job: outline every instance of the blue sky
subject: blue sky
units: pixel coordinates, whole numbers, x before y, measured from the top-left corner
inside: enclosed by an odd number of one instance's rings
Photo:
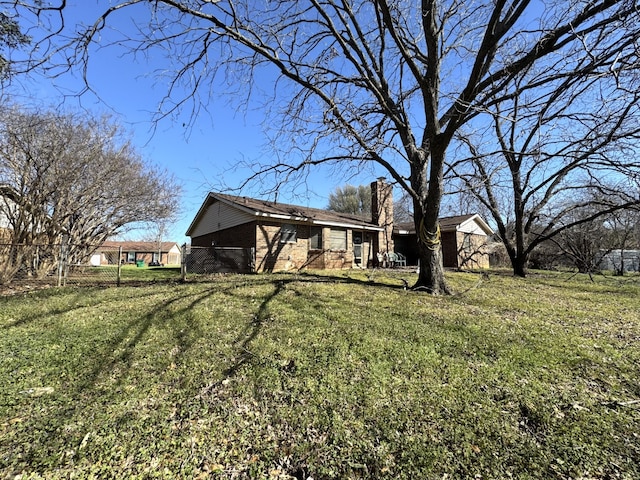
[[[247,176],[246,172],[229,172],[230,168],[241,161],[255,159],[268,160],[271,153],[265,146],[267,142],[261,125],[265,118],[259,109],[239,110],[222,95],[209,98],[208,113],[202,112],[189,128],[190,112],[162,120],[154,125],[151,120],[167,88],[167,79],[159,79],[150,72],[160,69],[170,69],[171,65],[158,57],[134,59],[116,46],[96,50],[91,58],[88,74],[90,85],[96,93],[88,92],[79,97],[73,95],[84,87],[79,74],[71,72],[55,79],[38,77],[20,81],[20,88],[13,90],[17,103],[34,103],[46,106],[59,104],[68,92],[64,105],[68,108],[82,107],[98,115],[109,111],[127,129],[131,131],[139,153],[153,164],[172,173],[183,186],[180,217],[167,236],[167,240],[182,242],[189,240],[184,234],[207,193],[217,187],[221,178],[231,187],[238,186]],[[320,208],[326,207],[330,191],[347,183],[346,179],[331,177],[330,173],[319,171],[313,178],[313,186],[302,195],[290,196],[284,190],[278,197],[279,201]],[[79,22],[92,23],[106,3],[88,0],[68,0],[67,26]],[[116,26],[122,29],[129,28],[130,20],[126,15],[119,18]],[[368,174],[362,178],[350,179],[351,184],[368,183],[373,179]],[[248,189],[242,193],[249,196],[258,196],[257,190]],[[129,233],[127,239],[143,236],[145,232]]]

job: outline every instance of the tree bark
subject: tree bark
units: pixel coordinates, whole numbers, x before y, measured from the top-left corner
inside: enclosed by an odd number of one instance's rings
[[[433,141],[429,157],[424,149],[417,149],[412,156],[412,171],[411,182],[416,195],[414,199],[414,223],[417,235],[420,266],[418,278],[413,290],[424,290],[435,295],[453,293],[445,281],[441,241],[441,235],[439,222],[440,206],[443,193],[443,169],[446,147],[442,145],[436,146]],[[425,179],[429,170],[429,180]]]
[[[514,276],[525,278],[527,275],[527,271],[526,267],[528,260],[528,258],[521,255],[517,255],[516,257],[512,258],[512,264]]]
[[[445,294],[451,294],[452,292],[445,280],[439,226],[437,222],[435,231],[428,231],[423,221],[422,226],[422,233],[418,233],[420,265],[418,279],[413,288],[415,290],[424,290],[434,295]]]

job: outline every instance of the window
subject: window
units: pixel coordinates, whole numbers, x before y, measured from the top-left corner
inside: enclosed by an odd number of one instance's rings
[[[310,241],[309,248],[312,250],[318,250],[322,249],[322,228],[318,227],[311,227],[310,232]]]
[[[471,252],[473,248],[472,237],[473,236],[469,233],[465,233],[463,239],[463,246],[462,244],[463,251],[467,252]]]
[[[347,250],[347,229],[331,229],[330,236],[330,250]]]
[[[135,252],[127,252],[127,262],[135,262],[136,260],[136,256]]]
[[[282,224],[281,230],[280,243],[296,243],[296,238],[297,230],[295,225],[291,224]]]

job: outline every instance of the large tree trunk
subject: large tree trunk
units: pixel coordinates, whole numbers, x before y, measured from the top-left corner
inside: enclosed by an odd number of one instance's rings
[[[527,268],[529,257],[529,253],[524,250],[524,236],[520,235],[515,244],[508,238],[506,229],[503,223],[498,222],[499,226],[500,234],[502,238],[502,242],[506,250],[510,260],[514,276],[523,277],[523,278],[527,276]],[[500,218],[495,216],[494,216],[494,218]]]
[[[412,186],[417,195],[414,199],[414,222],[417,234],[420,267],[418,279],[413,289],[426,291],[435,295],[452,293],[445,280],[441,244],[441,235],[439,223],[439,217],[443,186],[443,171],[445,147],[436,148],[432,145],[429,159],[424,150],[415,151],[412,164]],[[427,184],[426,173],[430,159],[430,177]]]
[[[445,280],[439,226],[436,221],[436,226],[430,231],[423,220],[416,228],[418,232],[419,254],[420,265],[418,279],[413,289],[417,290],[425,290],[432,294],[450,294],[452,293]]]
[[[506,238],[506,230],[501,227],[501,234],[503,237],[503,242],[511,263],[514,276],[522,277],[523,278],[527,276],[527,266],[529,257],[529,253],[524,253],[524,248],[519,245],[515,245]]]
[[[528,258],[522,255],[517,255],[511,259],[514,276],[522,277],[523,278],[527,276],[527,271],[526,266],[528,262]]]

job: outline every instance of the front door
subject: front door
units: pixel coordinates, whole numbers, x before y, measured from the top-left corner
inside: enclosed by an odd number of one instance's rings
[[[361,265],[362,261],[362,242],[363,238],[361,232],[353,232],[353,245],[354,261],[356,265]]]

